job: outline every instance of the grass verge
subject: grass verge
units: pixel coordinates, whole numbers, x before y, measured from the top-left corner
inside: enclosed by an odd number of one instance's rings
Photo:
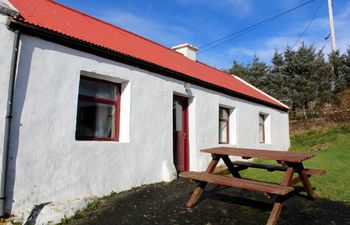
[[[315,168],[324,169],[327,171],[325,175],[311,177],[310,181],[315,189],[315,193],[319,196],[333,200],[350,203],[350,124],[346,124],[324,129],[315,129],[300,133],[291,134],[291,146],[289,151],[294,152],[313,152],[315,157],[304,162],[304,166],[307,168]],[[282,180],[283,173],[277,172],[266,173],[266,171],[257,169],[250,169],[241,172],[243,176],[249,178],[272,182],[276,182],[280,183]],[[259,162],[263,162],[262,160],[258,160]]]

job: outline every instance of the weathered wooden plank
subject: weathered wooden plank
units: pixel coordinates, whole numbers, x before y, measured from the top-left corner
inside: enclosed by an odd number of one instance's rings
[[[282,196],[278,196],[274,204],[273,208],[271,212],[268,220],[266,224],[267,225],[275,225],[277,222],[279,216],[281,212],[283,205],[283,201],[284,201]]]
[[[258,158],[270,160],[274,160],[290,162],[301,162],[314,156],[314,154],[308,153],[301,153],[278,151],[265,150],[251,149],[238,148],[224,147],[218,147],[216,148],[204,149],[200,151],[203,152],[222,155],[226,155],[239,156],[243,158]]]
[[[311,169],[305,168],[305,173],[308,175],[322,175],[326,173],[326,170],[318,169]]]
[[[182,172],[179,177],[187,178],[199,181],[217,184],[227,186],[235,187],[244,189],[249,190],[264,192],[272,194],[281,195],[285,195],[293,191],[294,189],[293,187],[289,187],[275,184],[266,183],[259,181],[248,180],[240,178],[230,177],[223,176],[204,172]]]
[[[307,194],[310,199],[314,199],[315,197],[315,195],[310,182],[308,178],[309,176],[307,175],[303,166],[300,162],[297,167],[298,169],[297,171],[300,179],[307,193]]]
[[[223,160],[225,164],[230,172],[234,177],[241,178],[241,177],[238,170],[236,169],[234,165],[230,159],[227,155],[225,155],[221,157]]]
[[[279,165],[275,165],[259,163],[244,161],[233,161],[233,163],[236,167],[234,168],[239,171],[241,170],[240,167],[245,168],[252,168],[265,169],[268,171],[287,171],[288,167]],[[326,173],[326,171],[321,169],[317,169],[305,168],[305,173],[310,176],[313,175],[322,175]],[[222,169],[216,174],[226,175],[230,173],[228,169]]]
[[[284,200],[283,196],[278,196],[274,204],[273,208],[271,212],[268,220],[267,225],[275,225],[281,212],[283,206],[283,202]],[[285,175],[281,184],[287,187],[288,187],[291,185],[293,176],[294,174],[294,169],[291,167],[289,167]]]
[[[187,208],[191,208],[195,205],[202,193],[207,183],[208,182],[203,181],[201,182],[199,182],[199,183],[188,201],[186,205]],[[216,155],[212,155],[212,159],[208,166],[206,170],[206,173],[210,173],[214,171],[220,159],[220,157]],[[181,177],[181,174],[180,175]]]
[[[305,174],[309,177],[315,175],[322,175],[326,173],[326,171],[321,169],[305,169]],[[295,177],[292,181],[293,186],[294,185],[299,183],[300,182],[301,182],[300,176]]]
[[[245,166],[254,168],[258,168],[265,169],[269,171],[286,171],[288,167],[278,165],[274,165],[268,164],[259,163],[244,161],[234,161],[233,164],[236,165]]]
[[[326,171],[321,169],[305,169],[305,172],[309,178],[312,175],[322,175],[326,173]],[[215,173],[215,174],[222,175],[226,175],[230,174],[230,171],[227,169],[222,169],[216,172]],[[292,180],[292,185],[294,185],[300,183],[301,181],[299,175]],[[240,171],[242,169],[239,167],[243,167],[243,165],[241,165],[236,168],[236,169]],[[272,170],[266,169],[269,171],[274,171]],[[255,167],[251,166],[249,167],[255,168]],[[260,168],[261,167],[257,167],[256,168]],[[247,168],[247,166],[244,167]],[[280,170],[275,170],[278,171]],[[264,169],[263,167],[262,169]]]

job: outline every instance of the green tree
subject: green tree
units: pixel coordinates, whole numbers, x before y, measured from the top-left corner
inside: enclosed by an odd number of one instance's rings
[[[285,64],[283,54],[279,53],[278,50],[275,50],[274,55],[272,59],[272,66],[270,74],[268,78],[269,79],[269,83],[268,87],[270,90],[270,95],[282,101],[287,104],[291,103],[290,102],[288,97],[287,86],[286,78],[283,72],[284,72]]]
[[[331,64],[327,63],[325,60],[322,50],[321,50],[316,54],[315,63],[315,87],[314,91],[316,94],[316,98],[314,103],[316,111],[320,108],[325,104],[330,103],[334,101],[335,96],[332,90],[333,88],[333,77],[332,68]]]
[[[349,88],[350,86],[350,46],[349,46],[346,53],[341,56],[340,65],[338,65],[339,75],[343,81],[344,85],[344,88]]]
[[[295,51],[288,47],[287,48],[284,53],[285,66],[282,73],[286,76],[285,82],[287,83],[287,90],[286,92],[291,102],[293,111],[302,110],[304,118],[307,118],[307,113],[313,111],[313,109],[317,104],[317,100],[321,100],[328,99],[331,93],[330,90],[331,80],[329,77],[331,76],[329,67],[325,61],[322,51],[316,51],[316,48],[312,45],[308,46],[303,42],[297,51]]]
[[[253,58],[253,62],[247,65],[234,60],[233,63],[232,67],[227,71],[231,74],[239,76],[239,77],[258,88],[266,92],[266,93],[270,93],[271,91],[268,86],[268,76],[270,72],[270,68],[255,55]]]
[[[345,65],[345,79],[347,83],[347,87],[350,87],[350,45],[347,50],[347,55],[346,53],[344,63]]]
[[[268,74],[270,73],[270,69],[268,65],[260,60],[257,56],[253,56],[253,62],[247,65],[234,60],[232,68],[230,68],[228,72],[231,74],[236,75],[258,88],[264,91],[269,92],[268,88],[266,86],[269,81],[268,80]]]
[[[253,85],[267,93],[270,93],[270,89],[268,88],[270,79],[269,78],[270,71],[270,67],[265,63],[260,60],[256,55],[254,55],[252,63],[249,66],[249,78],[248,82],[252,83]]]
[[[232,66],[228,71],[229,74],[236,75],[245,80],[249,78],[249,71],[248,66],[242,63],[237,62],[239,61],[234,60]],[[249,82],[248,79],[247,81]]]
[[[328,55],[328,59],[329,63],[332,68],[332,90],[336,93],[341,91],[345,89],[347,85],[347,79],[348,73],[346,64],[347,56],[348,55],[342,54],[341,54],[339,50],[332,52]]]
[[[237,75],[258,88],[290,106],[292,114],[302,112],[303,117],[307,119],[309,115],[316,112],[326,104],[334,101],[338,92],[350,87],[350,46],[346,53],[342,54],[338,51],[328,55],[328,61],[326,61],[323,53],[323,49],[318,50],[312,45],[307,45],[303,42],[297,50],[287,47],[283,53],[279,53],[276,49],[270,66],[263,62],[256,56],[253,57],[252,62],[248,64],[244,64],[234,61],[232,67],[228,72]]]

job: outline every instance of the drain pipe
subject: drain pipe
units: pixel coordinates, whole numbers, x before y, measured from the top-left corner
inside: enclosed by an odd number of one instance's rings
[[[20,34],[20,30],[18,29],[14,32],[15,34],[11,62],[8,91],[7,105],[5,125],[4,142],[3,146],[2,167],[1,181],[0,192],[0,216],[5,216],[6,189],[7,183],[7,178],[9,154],[10,141],[11,125],[13,114],[13,104],[14,92],[15,82],[17,70],[17,65],[19,48]]]

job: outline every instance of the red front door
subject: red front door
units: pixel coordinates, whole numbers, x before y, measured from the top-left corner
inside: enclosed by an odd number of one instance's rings
[[[187,171],[189,170],[189,162],[188,139],[188,99],[183,97],[178,96],[174,96],[173,105],[173,145],[174,163],[176,168],[178,172]]]

